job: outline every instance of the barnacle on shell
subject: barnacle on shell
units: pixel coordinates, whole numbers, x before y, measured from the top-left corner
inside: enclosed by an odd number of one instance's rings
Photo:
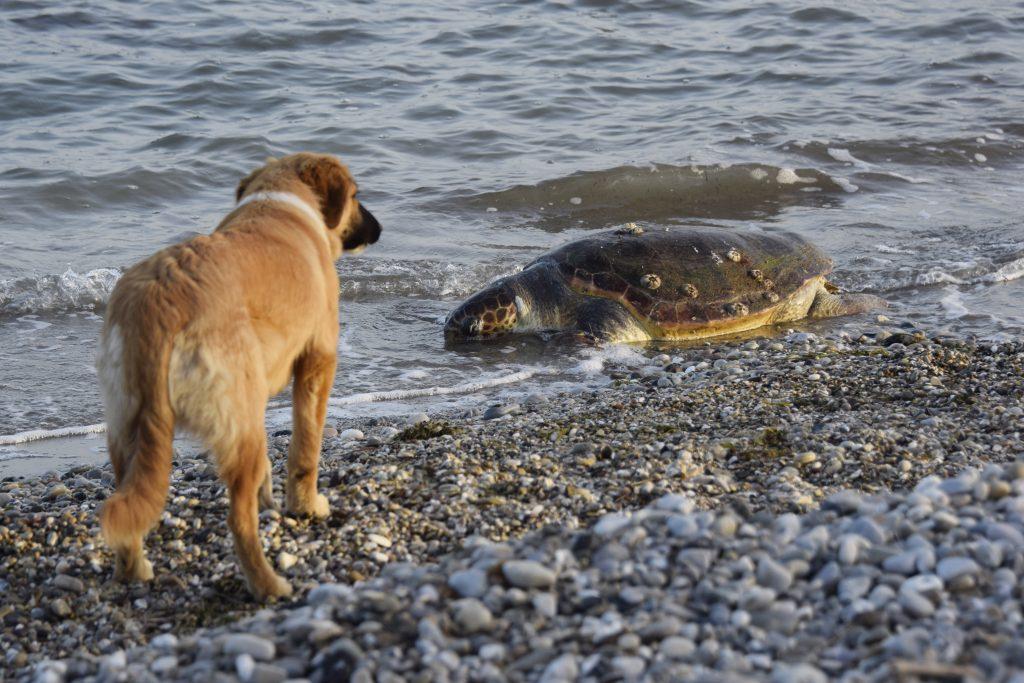
[[[652,273],[646,273],[641,278],[641,284],[645,287],[652,290],[658,289],[661,285],[662,282],[660,277],[656,274]]]

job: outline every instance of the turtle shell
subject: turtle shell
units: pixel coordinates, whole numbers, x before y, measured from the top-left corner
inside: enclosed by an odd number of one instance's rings
[[[831,273],[833,263],[823,252],[796,234],[702,229],[674,228],[665,230],[652,230],[637,234],[628,231],[604,232],[567,244],[537,259],[553,263],[571,288],[582,294],[618,300],[644,325],[664,330],[740,324],[747,318],[763,319],[811,280]]]

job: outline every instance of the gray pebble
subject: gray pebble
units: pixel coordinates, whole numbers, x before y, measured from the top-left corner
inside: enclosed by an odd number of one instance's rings
[[[974,560],[967,557],[946,557],[939,561],[936,567],[936,574],[945,582],[949,582],[959,577],[967,575],[974,576],[980,572],[980,567]]]
[[[571,683],[575,682],[578,676],[579,672],[576,656],[567,653],[560,656],[551,661],[545,668],[539,680],[539,683]]]
[[[518,404],[512,403],[514,404],[500,405],[494,405],[488,408],[484,413],[482,417],[485,420],[491,420],[501,418],[507,415],[515,414],[519,412],[520,408]]]
[[[502,564],[502,572],[508,583],[521,588],[548,588],[555,584],[556,574],[548,568],[535,561],[529,560],[511,560]]]
[[[768,556],[764,556],[759,560],[757,568],[757,580],[760,585],[771,589],[780,593],[786,591],[791,585],[793,581],[793,576],[788,568]]]
[[[672,636],[662,640],[659,646],[659,653],[664,657],[671,659],[681,660],[693,658],[696,649],[696,644],[688,638],[680,636]]]
[[[475,598],[464,598],[453,603],[452,608],[453,618],[463,632],[469,634],[489,630],[493,623],[493,617],[491,611],[481,602]]]
[[[58,574],[54,580],[54,584],[56,587],[66,591],[77,593],[84,593],[86,589],[84,582],[80,579],[64,574]]]
[[[224,653],[230,655],[246,654],[259,661],[269,661],[273,659],[276,651],[274,642],[252,634],[244,633],[235,633],[227,636],[224,640],[222,645]]]
[[[486,592],[489,585],[486,573],[477,569],[467,569],[455,572],[448,578],[448,586],[458,593],[461,597],[468,598],[481,598]]]

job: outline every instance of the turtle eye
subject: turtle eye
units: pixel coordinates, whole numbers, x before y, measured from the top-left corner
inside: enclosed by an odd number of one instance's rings
[[[464,337],[474,337],[480,335],[480,320],[475,316],[468,316],[462,320],[459,326],[459,332]]]

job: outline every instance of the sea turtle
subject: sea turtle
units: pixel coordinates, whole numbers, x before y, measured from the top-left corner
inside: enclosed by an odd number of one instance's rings
[[[500,279],[468,299],[448,316],[444,330],[448,340],[484,339],[519,331],[566,331],[605,341],[640,341],[656,339],[693,339],[748,330],[771,323],[861,313],[887,304],[873,295],[841,293],[825,279],[832,269],[832,261],[822,251],[794,233],[674,228],[645,231],[632,223],[618,230],[606,231],[571,242],[539,257],[517,274]]]

